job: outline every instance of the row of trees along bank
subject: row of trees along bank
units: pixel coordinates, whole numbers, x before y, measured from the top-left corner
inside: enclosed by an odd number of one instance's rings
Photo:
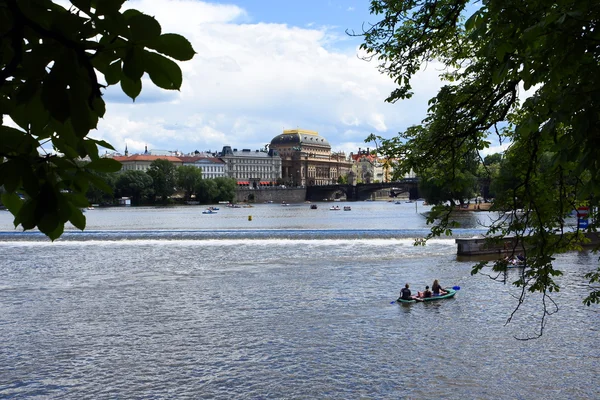
[[[202,170],[193,166],[184,166],[176,167],[167,160],[158,159],[152,162],[147,171],[130,170],[114,173],[100,172],[96,175],[112,189],[112,193],[108,193],[92,183],[85,194],[91,204],[115,204],[120,197],[129,197],[133,205],[152,204],[167,204],[178,201],[197,201],[203,204],[209,204],[221,201],[234,201],[236,189],[236,180],[231,178],[202,179]]]

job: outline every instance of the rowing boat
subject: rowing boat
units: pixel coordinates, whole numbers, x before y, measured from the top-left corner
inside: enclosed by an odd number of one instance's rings
[[[422,298],[407,300],[399,298],[395,302],[402,303],[407,303],[424,302],[441,300],[451,298],[455,295],[457,290],[453,289],[444,289],[447,293],[444,295],[433,295],[432,297],[426,298]]]

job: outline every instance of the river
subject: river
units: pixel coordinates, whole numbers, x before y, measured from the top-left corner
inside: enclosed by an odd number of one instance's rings
[[[581,303],[588,290],[582,275],[596,268],[598,256],[585,252],[557,255],[556,264],[565,272],[558,280],[562,290],[553,296],[560,310],[550,318],[542,338],[522,342],[514,338],[534,334],[539,326],[540,296],[531,296],[508,325],[504,324],[516,305],[517,289],[481,275],[471,276],[472,261],[457,260],[454,238],[438,238],[421,247],[412,242],[428,232],[422,203],[351,202],[352,211],[329,211],[330,203],[319,203],[316,211],[305,205],[260,204],[252,208],[221,208],[216,215],[201,214],[203,207],[112,208],[88,210],[86,232],[69,227],[62,238],[52,243],[37,232],[21,232],[12,228],[12,215],[2,210],[0,217],[0,398],[59,399],[320,399],[451,398],[537,399],[550,396],[578,399],[600,398],[600,340],[598,306],[586,307]],[[461,286],[455,298],[432,303],[390,304],[407,281],[413,290],[421,290],[437,277],[443,286]],[[468,237],[482,233],[488,213],[462,212],[456,237]],[[508,280],[515,280],[519,270],[510,270]]]

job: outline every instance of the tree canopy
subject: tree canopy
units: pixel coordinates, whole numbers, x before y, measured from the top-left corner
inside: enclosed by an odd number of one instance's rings
[[[157,159],[152,162],[149,167],[147,173],[152,178],[153,184],[154,195],[160,197],[163,204],[167,204],[169,197],[176,191],[176,167],[169,161],[165,159]]]
[[[600,193],[599,177],[600,171],[600,41],[600,9],[596,0],[490,0],[474,3],[464,0],[371,0],[370,12],[382,19],[364,32],[364,41],[361,47],[398,86],[386,100],[392,102],[412,97],[412,79],[422,67],[430,63],[440,63],[446,66],[441,75],[446,83],[430,101],[427,115],[420,125],[410,128],[393,138],[370,136],[368,140],[377,140],[384,155],[401,159],[399,172],[414,170],[418,174],[433,166],[456,166],[462,164],[465,157],[488,148],[493,138],[502,143],[511,143],[502,160],[506,179],[510,179],[510,189],[496,198],[495,207],[504,213],[489,229],[488,236],[499,237],[513,236],[517,238],[517,246],[527,252],[528,268],[514,284],[521,288],[520,305],[528,293],[541,292],[545,304],[553,304],[551,293],[561,289],[554,278],[562,274],[554,265],[554,254],[580,248],[583,231],[565,226],[565,217],[580,205],[596,206]],[[446,232],[451,223],[450,209],[439,205],[429,218],[435,224],[429,237]],[[599,303],[600,270],[593,270],[587,276],[591,290],[584,303]],[[461,188],[460,177],[449,168],[438,173],[447,186]],[[554,311],[544,306],[539,335],[543,332],[545,317]],[[493,268],[499,274],[507,267],[498,261]],[[593,218],[588,230],[595,231],[597,218]],[[484,262],[474,267],[473,273],[481,272]]]
[[[52,239],[61,236],[66,221],[83,230],[86,219],[80,209],[88,205],[85,195],[89,184],[109,192],[110,187],[93,172],[109,172],[119,170],[120,163],[99,157],[99,147],[113,149],[110,144],[87,136],[106,112],[102,93],[108,86],[118,84],[126,95],[135,100],[142,90],[142,78],[146,74],[157,87],[169,90],[178,90],[182,82],[182,74],[177,62],[191,59],[195,53],[190,43],[180,35],[162,32],[159,22],[153,17],[133,9],[120,11],[125,0],[72,0],[68,9],[50,0],[0,0],[0,185],[5,186],[1,201],[15,217],[14,224],[28,230],[36,227]],[[77,163],[77,159],[90,159],[86,164]]]

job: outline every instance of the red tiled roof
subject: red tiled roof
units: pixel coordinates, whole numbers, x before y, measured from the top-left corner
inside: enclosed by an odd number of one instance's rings
[[[134,155],[130,156],[117,156],[113,158],[117,161],[121,162],[138,161],[154,161],[158,159],[164,159],[168,161],[177,163],[178,162],[182,162],[179,157],[170,156],[150,155]]]

